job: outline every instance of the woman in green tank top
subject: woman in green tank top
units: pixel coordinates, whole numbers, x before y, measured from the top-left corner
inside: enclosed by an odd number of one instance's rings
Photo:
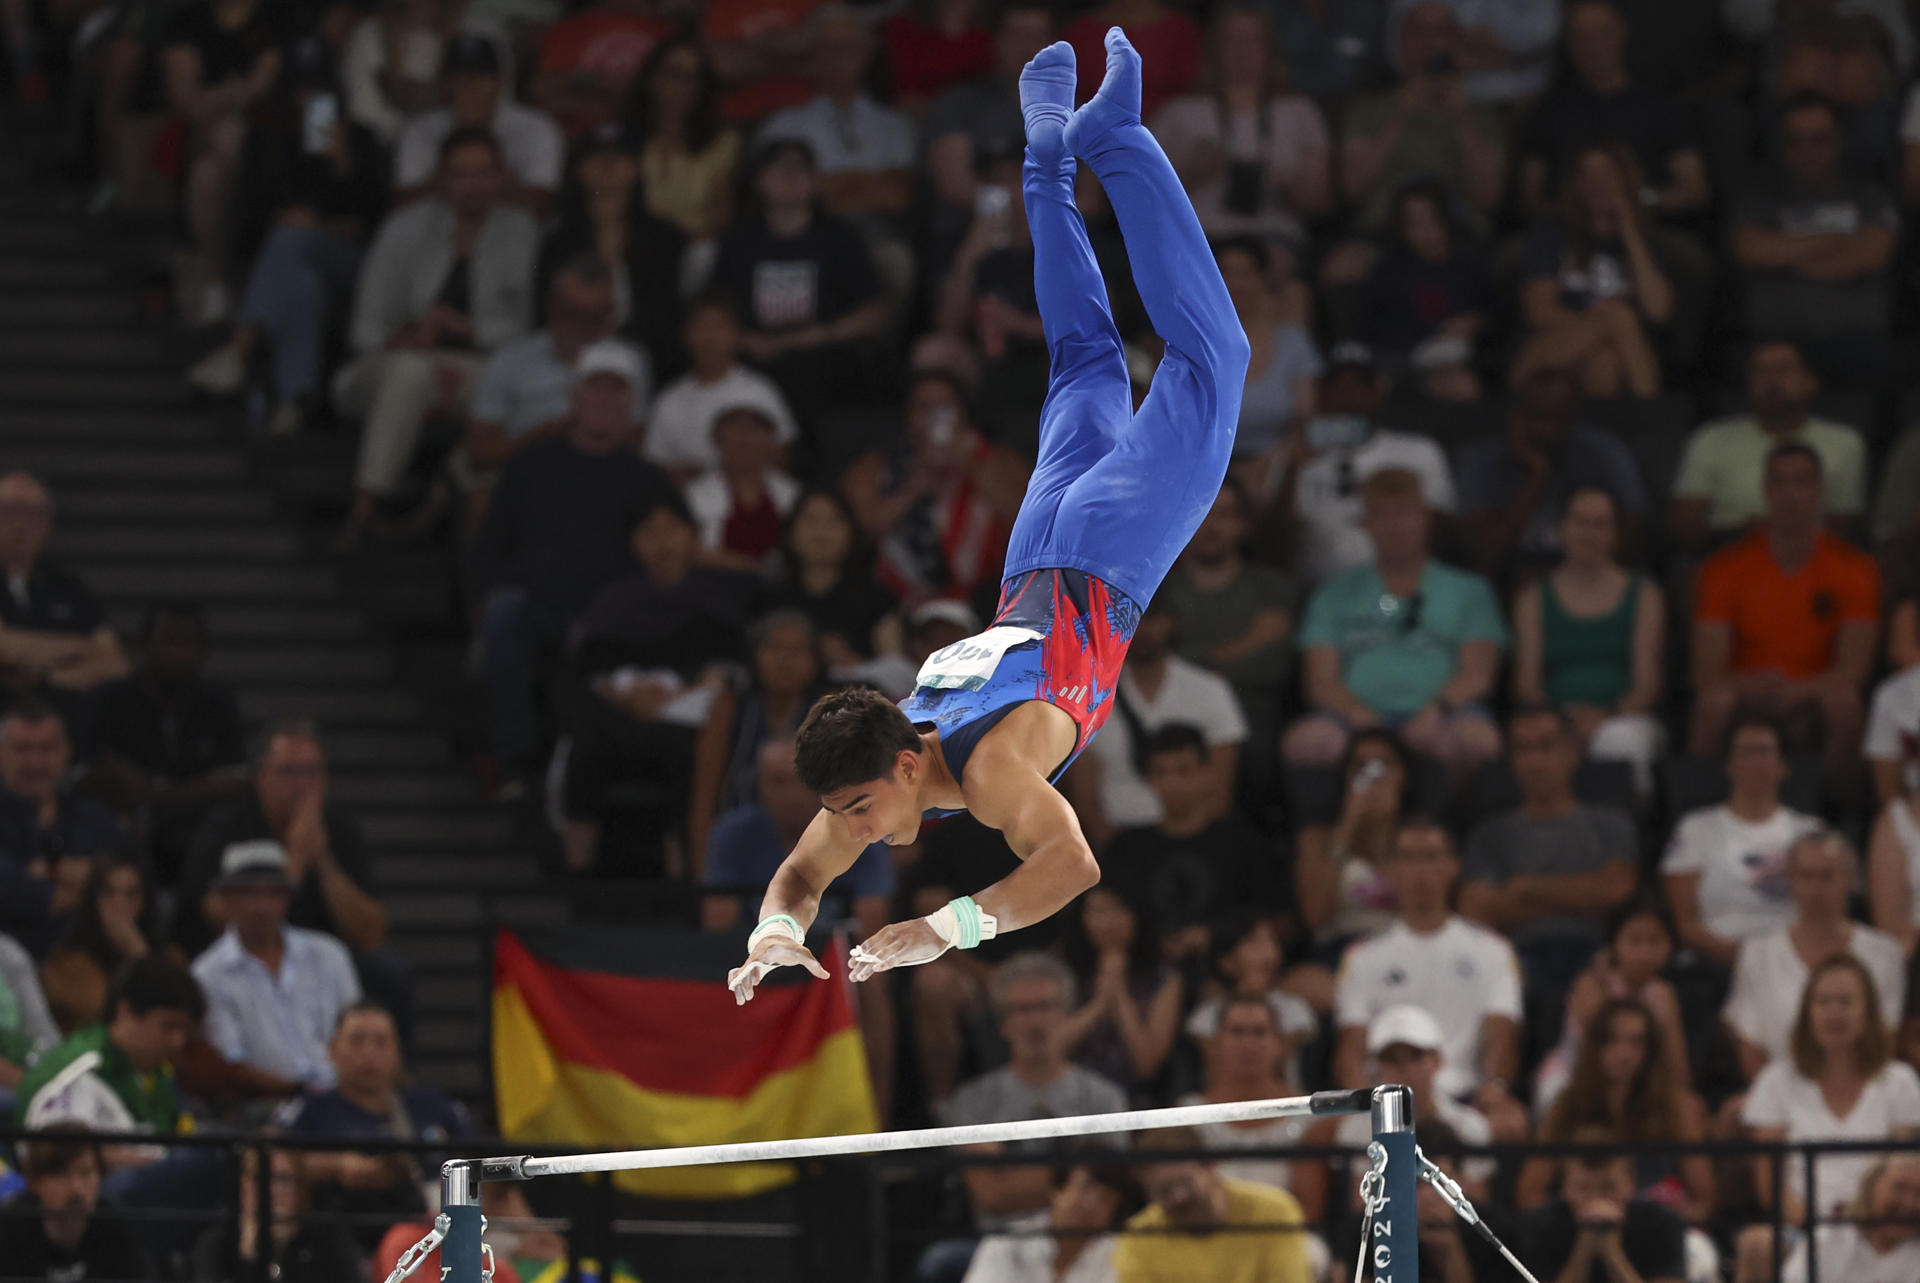
[[[1520,704],[1546,704],[1564,712],[1593,757],[1628,760],[1643,793],[1652,789],[1652,767],[1664,748],[1664,729],[1654,715],[1661,693],[1661,661],[1665,632],[1664,595],[1647,577],[1622,567],[1617,559],[1619,510],[1610,492],[1592,486],[1576,489],[1568,499],[1560,531],[1564,557],[1559,566],[1518,593],[1514,602],[1515,646],[1512,693]]]

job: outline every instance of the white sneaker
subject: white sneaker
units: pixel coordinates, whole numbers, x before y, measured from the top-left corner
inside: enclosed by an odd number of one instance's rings
[[[304,415],[299,405],[291,401],[279,406],[268,420],[265,429],[267,435],[275,437],[287,437],[300,434],[304,430],[305,424]]]
[[[229,293],[224,283],[216,279],[207,282],[201,291],[198,309],[194,319],[196,324],[203,327],[217,325],[225,321],[230,314],[231,304]]]
[[[209,396],[224,397],[233,395],[239,391],[246,378],[247,364],[238,347],[230,342],[221,346],[190,368],[187,374],[188,383],[197,390]]]

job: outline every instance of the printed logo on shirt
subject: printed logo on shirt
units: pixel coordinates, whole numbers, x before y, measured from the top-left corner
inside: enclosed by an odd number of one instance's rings
[[[1786,873],[1787,853],[1785,847],[1769,850],[1754,850],[1743,853],[1740,858],[1740,864],[1753,891],[1766,899],[1777,902],[1786,902],[1790,897]]]
[[[753,314],[761,328],[778,328],[813,323],[817,314],[817,266],[813,261],[766,261],[756,265],[753,278]]]

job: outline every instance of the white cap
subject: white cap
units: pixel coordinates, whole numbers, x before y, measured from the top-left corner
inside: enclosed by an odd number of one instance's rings
[[[982,624],[978,616],[968,604],[954,599],[936,599],[922,604],[910,612],[908,621],[911,629],[918,630],[934,622],[944,622],[969,633],[982,631]]]
[[[290,885],[287,852],[280,842],[269,838],[234,842],[223,849],[217,885],[253,884]]]
[[[587,346],[576,360],[575,375],[580,381],[597,374],[613,374],[631,386],[638,386],[644,377],[639,357],[628,344],[615,339],[604,339]]]
[[[1371,1021],[1367,1029],[1366,1049],[1369,1055],[1375,1055],[1394,1045],[1403,1044],[1424,1051],[1440,1051],[1444,1041],[1442,1030],[1436,1018],[1423,1008],[1406,1003],[1385,1008]]]

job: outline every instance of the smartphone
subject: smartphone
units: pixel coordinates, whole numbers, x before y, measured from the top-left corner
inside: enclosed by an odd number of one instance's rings
[[[925,427],[925,436],[928,446],[937,449],[944,449],[951,444],[959,424],[958,410],[950,406],[940,406],[928,410]]]
[[[1386,763],[1378,759],[1371,759],[1361,765],[1355,773],[1349,789],[1356,796],[1366,793],[1372,786],[1386,775],[1389,769]]]
[[[1012,193],[1007,187],[995,184],[980,184],[976,190],[974,216],[983,219],[1004,218],[1010,213],[1012,202]]]
[[[339,98],[333,93],[319,93],[308,100],[303,117],[303,149],[310,154],[322,154],[329,150],[333,131],[339,119]]]

